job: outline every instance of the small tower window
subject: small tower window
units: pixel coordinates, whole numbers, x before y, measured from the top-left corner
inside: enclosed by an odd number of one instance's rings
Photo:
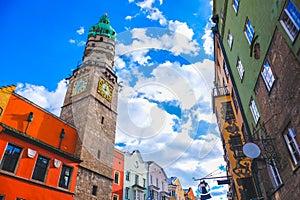
[[[96,44],[92,43],[92,47],[95,47],[95,45]]]
[[[98,160],[100,160],[101,152],[99,149],[97,155]]]
[[[93,186],[92,191],[92,195],[96,196],[97,195],[97,191],[98,187],[94,185]]]
[[[104,124],[104,117],[102,116],[101,120],[101,124]]]
[[[100,37],[100,42],[104,41],[103,40],[103,37]]]

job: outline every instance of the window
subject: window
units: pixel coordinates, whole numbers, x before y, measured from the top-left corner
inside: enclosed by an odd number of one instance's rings
[[[257,107],[254,100],[252,98],[250,104],[250,109],[255,122],[257,125],[257,123],[259,119],[260,115],[258,111]]]
[[[116,171],[115,170],[114,178],[114,182],[115,184],[119,184],[120,172]]]
[[[130,181],[130,172],[128,171],[127,170],[125,175],[126,181]]]
[[[39,155],[36,162],[34,170],[32,177],[32,179],[39,180],[39,181],[43,181],[45,180],[46,172],[48,167],[49,161],[49,159],[40,155]]]
[[[269,170],[272,181],[273,184],[275,188],[279,187],[282,183],[282,181],[280,177],[280,174],[279,173],[274,159],[272,159],[268,165]]]
[[[119,196],[115,194],[113,194],[113,200],[119,200]]]
[[[97,159],[100,160],[101,156],[101,152],[102,151],[98,150],[97,155]]]
[[[229,74],[229,71],[226,63],[224,60],[223,67],[224,71],[227,78],[228,78]]]
[[[151,174],[150,176],[150,183],[152,186],[153,183],[153,179]]]
[[[300,13],[296,6],[295,6],[291,0],[290,0],[287,5],[280,20],[280,22],[283,27],[291,40],[294,41],[299,32],[300,24]]]
[[[143,197],[144,196],[142,191],[138,190],[135,190],[134,193],[134,199],[139,200],[144,200]]]
[[[244,68],[240,59],[238,58],[237,64],[237,68],[241,81],[243,79],[244,73],[244,71],[245,73]]]
[[[232,49],[233,41],[233,37],[230,31],[229,29],[227,39],[229,47],[231,48],[229,49]]]
[[[5,198],[5,196],[1,194],[0,195],[0,200],[4,200]]]
[[[97,194],[97,192],[98,186],[93,185],[92,191],[92,195],[96,196]]]
[[[59,188],[60,187],[67,189],[69,188],[69,185],[71,177],[72,172],[72,168],[65,165],[63,165],[62,168],[60,176],[59,184]]]
[[[143,187],[146,187],[146,180],[147,179],[143,178]]]
[[[275,79],[272,72],[269,62],[266,60],[262,71],[261,74],[266,86],[268,90],[269,91],[270,91],[272,87],[275,80]]]
[[[232,97],[233,102],[236,112],[237,113],[238,113],[239,107],[239,106],[236,95],[235,91],[232,89],[231,97]]]
[[[249,43],[250,44],[251,44],[254,37],[254,29],[251,24],[250,20],[247,18],[245,25],[244,32],[247,39]]]
[[[238,11],[240,0],[233,0],[233,3],[232,4],[235,11],[237,14]]]
[[[158,178],[156,178],[156,187],[158,187]]]
[[[299,142],[298,141],[296,137],[296,133],[294,129],[295,128],[289,128],[287,134],[284,135],[284,138],[291,156],[292,160],[295,165],[299,164],[300,158]]]
[[[22,148],[16,146],[9,143],[6,148],[4,155],[1,162],[0,167],[1,169],[10,172],[14,172],[20,156]]]
[[[139,183],[139,176],[137,175],[135,175],[135,184],[138,185]]]
[[[130,188],[126,187],[125,192],[125,199],[128,199],[129,197],[129,189]]]

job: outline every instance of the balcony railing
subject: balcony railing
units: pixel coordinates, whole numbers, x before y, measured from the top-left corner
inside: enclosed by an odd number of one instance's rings
[[[227,96],[231,94],[230,93],[227,86],[222,86],[220,87],[221,86],[213,88],[213,97]]]

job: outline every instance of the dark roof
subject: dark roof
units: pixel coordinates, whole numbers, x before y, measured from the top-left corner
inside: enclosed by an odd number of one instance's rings
[[[168,179],[168,185],[173,185],[173,182],[178,178],[176,177],[171,177],[169,178]]]

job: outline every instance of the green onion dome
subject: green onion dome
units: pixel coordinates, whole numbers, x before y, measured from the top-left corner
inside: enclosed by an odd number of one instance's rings
[[[116,33],[115,31],[110,24],[110,20],[106,13],[102,16],[101,15],[100,21],[96,24],[92,26],[89,30],[88,36],[92,35],[94,36],[100,34],[98,35],[103,35],[115,40],[116,38]]]

